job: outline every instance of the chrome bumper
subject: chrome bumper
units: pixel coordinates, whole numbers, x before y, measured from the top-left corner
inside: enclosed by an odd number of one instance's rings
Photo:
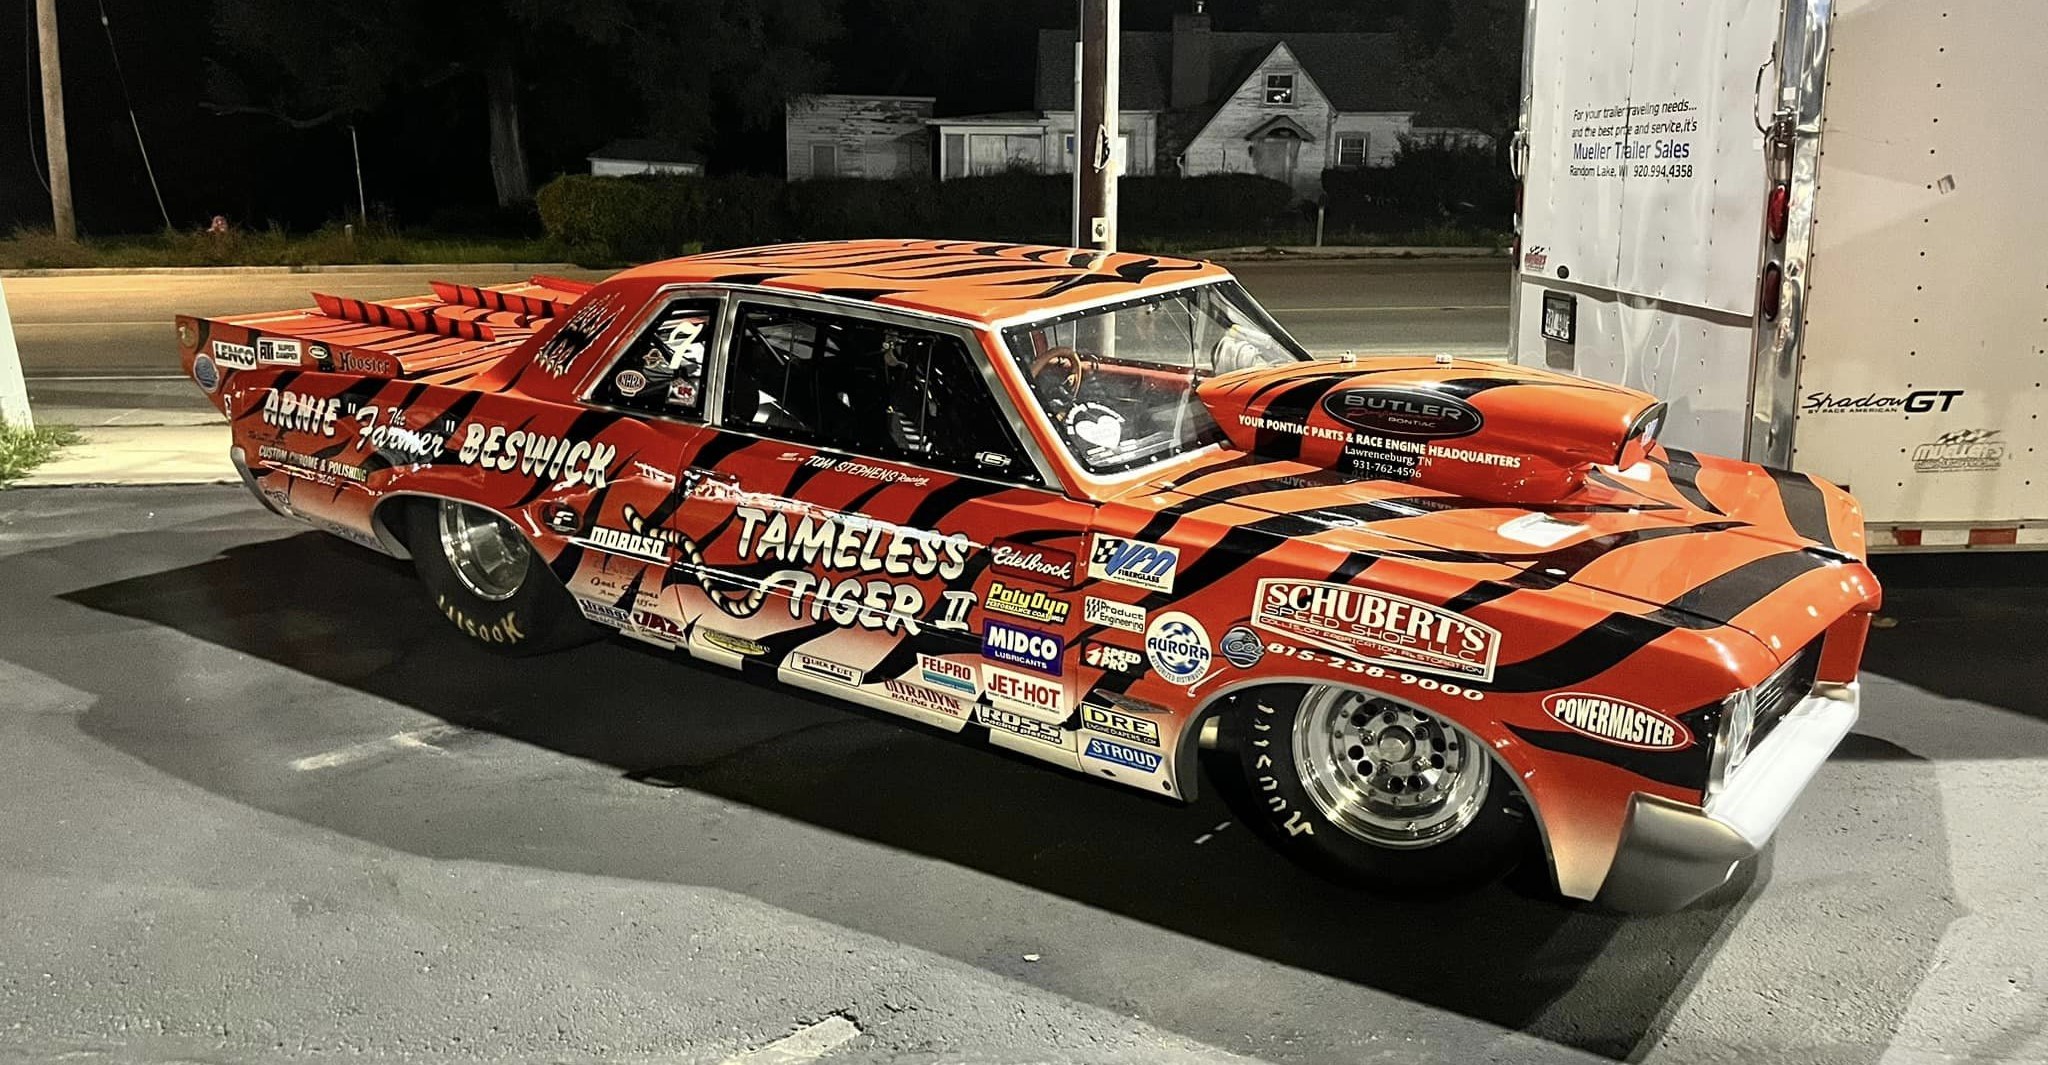
[[[1680,909],[1727,882],[1737,864],[1757,854],[1767,844],[1792,805],[1859,717],[1859,686],[1823,685],[1793,708],[1736,769],[1723,787],[1703,808],[1640,793],[1633,796],[1617,854],[1596,900],[1627,912],[1660,913]]]

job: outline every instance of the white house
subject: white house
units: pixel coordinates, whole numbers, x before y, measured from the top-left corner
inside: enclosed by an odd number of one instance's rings
[[[931,138],[925,126],[934,109],[934,97],[842,94],[818,94],[793,99],[786,110],[786,176],[792,180],[829,177],[885,178],[930,176],[931,170]]]
[[[700,176],[704,169],[704,158],[699,154],[669,141],[642,138],[613,140],[587,157],[591,174],[595,176],[630,176],[660,174]]]

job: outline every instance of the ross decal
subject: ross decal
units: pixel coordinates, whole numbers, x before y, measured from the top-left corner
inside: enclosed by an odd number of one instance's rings
[[[270,389],[266,392],[261,414],[264,423],[287,431],[331,437],[336,436],[336,423],[343,414],[341,396],[326,397],[312,396],[287,390]]]
[[[1091,596],[1084,599],[1084,620],[1087,624],[1119,629],[1135,633],[1143,633],[1147,624],[1147,613],[1141,606]]]
[[[787,659],[789,666],[797,671],[845,685],[857,687],[862,683],[861,671],[838,662],[801,652],[794,652]]]
[[[256,340],[256,356],[259,363],[275,365],[299,365],[301,361],[301,345],[299,340],[262,337]]]
[[[982,705],[976,707],[976,717],[982,724],[1056,746],[1065,747],[1067,743],[1066,731],[1058,725],[1031,718],[997,707]]]
[[[212,393],[218,388],[220,381],[220,370],[213,357],[205,353],[201,353],[195,356],[192,372],[195,383],[208,393]]]
[[[1012,625],[991,619],[986,622],[982,647],[983,658],[1035,670],[1055,676],[1061,675],[1065,649],[1064,640],[1057,635]]]
[[[990,584],[984,606],[987,610],[1048,624],[1060,625],[1065,623],[1070,613],[1071,604],[1040,591],[1012,587],[995,580]]]
[[[1032,545],[1027,545],[1000,538],[990,546],[990,568],[995,571],[1015,574],[1026,579],[1065,586],[1073,584],[1077,567],[1077,559],[1073,553]]]
[[[762,656],[768,654],[769,648],[764,644],[754,640],[721,631],[699,627],[696,631],[703,642],[715,648],[743,656]]]
[[[1085,727],[1109,736],[1154,747],[1160,747],[1158,724],[1143,718],[1111,709],[1084,704],[1081,709],[1082,721]]]
[[[331,486],[338,480],[365,481],[369,473],[364,467],[341,462],[337,460],[298,452],[274,445],[260,445],[258,452],[258,459],[290,475],[303,477]]]
[[[567,319],[534,356],[534,364],[550,376],[560,377],[567,373],[573,363],[613,325],[620,313],[616,298],[608,294],[586,303]]]
[[[925,683],[956,692],[972,698],[979,697],[978,675],[974,665],[958,662],[935,655],[920,653],[918,659],[921,676]]]
[[[1086,665],[1113,673],[1131,674],[1143,672],[1146,656],[1141,652],[1124,647],[1093,641],[1084,644],[1082,659]]]
[[[1252,626],[1357,657],[1486,681],[1492,679],[1499,649],[1500,631],[1442,607],[1381,591],[1326,582],[1264,579],[1257,585]]]
[[[1154,670],[1163,678],[1176,685],[1193,686],[1206,676],[1212,664],[1213,654],[1208,634],[1199,621],[1185,613],[1171,610],[1154,618],[1147,630],[1145,641],[1147,656]]]
[[[1132,540],[1095,534],[1088,571],[1090,577],[1160,592],[1172,592],[1178,561],[1178,549]]]
[[[508,610],[499,620],[492,622],[479,622],[471,618],[456,604],[451,602],[444,596],[437,596],[438,604],[445,616],[458,627],[473,638],[485,642],[511,645],[523,642],[526,638],[514,613]]]
[[[915,708],[941,714],[957,720],[967,720],[969,716],[968,707],[954,696],[899,679],[885,680],[883,686],[887,694],[898,701]]]
[[[1476,408],[1458,397],[1424,388],[1382,387],[1340,388],[1324,396],[1321,402],[1323,410],[1342,424],[1354,430],[1407,439],[1436,439],[1469,436],[1481,428],[1484,418]]]
[[[1910,391],[1902,395],[1870,393],[1860,397],[1838,396],[1826,390],[1809,393],[1803,399],[1800,412],[1806,414],[1869,413],[1948,413],[1955,399],[1966,394],[1964,389],[1924,390]]]
[[[1566,692],[1547,695],[1542,702],[1545,711],[1554,719],[1579,733],[1622,746],[1644,750],[1675,750],[1691,746],[1694,738],[1686,725],[1670,715],[1625,701],[1581,692]]]
[[[213,359],[220,369],[229,370],[245,370],[254,369],[257,365],[256,349],[249,345],[235,344],[221,340],[214,340],[211,345]]]
[[[1219,644],[1219,651],[1230,664],[1242,669],[1254,668],[1264,658],[1265,648],[1264,639],[1250,628],[1240,625],[1232,628],[1225,633]]]
[[[575,601],[581,613],[589,620],[619,628],[623,628],[631,623],[631,613],[626,609],[612,604],[595,601],[578,596]]]
[[[2007,450],[2006,443],[1998,439],[2001,429],[1964,429],[1943,433],[1930,442],[1918,445],[1912,453],[1914,471],[1920,473],[1970,472],[1994,471],[2000,469]]]
[[[1064,686],[1059,682],[1019,673],[991,664],[984,664],[982,668],[984,688],[991,700],[1010,704],[1026,711],[1050,716],[1055,719],[1064,719],[1067,715]]]
[[[507,431],[504,427],[473,422],[467,426],[457,457],[462,464],[505,473],[517,469],[520,474],[573,487],[584,485],[600,489],[609,483],[610,466],[616,457],[615,445],[582,441],[521,430]]]
[[[1148,773],[1156,772],[1164,760],[1159,753],[1139,750],[1108,740],[1092,737],[1088,741],[1083,753],[1090,758],[1109,762],[1128,768]]]

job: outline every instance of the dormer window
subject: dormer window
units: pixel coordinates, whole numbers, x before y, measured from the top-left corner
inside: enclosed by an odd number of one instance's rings
[[[1270,74],[1266,76],[1264,101],[1267,106],[1292,106],[1295,102],[1295,75],[1291,74]]]

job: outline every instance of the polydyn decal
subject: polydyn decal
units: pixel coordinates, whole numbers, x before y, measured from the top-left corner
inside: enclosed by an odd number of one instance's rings
[[[1572,730],[1602,741],[1635,749],[1661,751],[1682,749],[1693,745],[1693,735],[1683,723],[1670,715],[1622,700],[1581,692],[1564,692],[1547,695],[1541,702],[1547,714]]]
[[[1455,612],[1387,592],[1318,581],[1265,579],[1257,583],[1252,626],[1355,657],[1484,681],[1492,680],[1499,649],[1500,631]]]
[[[1071,610],[1071,604],[1040,591],[1009,586],[1000,581],[995,581],[990,584],[984,606],[986,610],[1051,625],[1065,624]]]

